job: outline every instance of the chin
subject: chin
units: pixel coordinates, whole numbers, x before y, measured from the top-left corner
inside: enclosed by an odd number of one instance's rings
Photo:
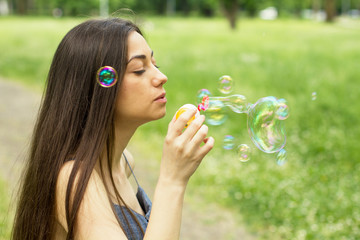
[[[158,117],[153,120],[157,120],[163,118],[166,114],[166,110],[165,110],[157,116]]]
[[[156,115],[151,116],[150,118],[144,119],[143,120],[141,125],[146,123],[158,120],[162,118],[166,115],[166,110]]]

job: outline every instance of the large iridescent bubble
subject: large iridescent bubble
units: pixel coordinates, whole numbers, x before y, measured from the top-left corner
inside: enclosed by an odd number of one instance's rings
[[[284,147],[286,140],[285,132],[282,119],[278,117],[277,112],[279,109],[279,105],[278,101],[275,97],[269,96],[260,99],[254,104],[249,108],[248,117],[247,121],[249,134],[254,144],[262,151],[268,153],[272,153],[280,151]]]

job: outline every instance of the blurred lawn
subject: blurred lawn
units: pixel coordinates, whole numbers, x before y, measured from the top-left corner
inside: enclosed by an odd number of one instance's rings
[[[8,188],[4,181],[2,180],[0,175],[0,240],[5,240],[10,239],[10,235],[12,224],[11,226],[12,218],[12,213],[10,209],[9,208],[10,205],[9,200],[10,200]]]
[[[177,108],[186,103],[194,103],[197,90],[207,88],[215,95],[220,95],[217,89],[217,79],[224,74],[231,75],[235,81],[233,93],[245,95],[251,104],[266,96],[274,96],[287,99],[291,115],[286,121],[288,161],[283,167],[276,166],[275,154],[265,154],[256,149],[247,134],[245,114],[229,113],[229,120],[221,126],[210,126],[210,132],[216,139],[216,147],[205,160],[193,178],[189,187],[189,194],[205,196],[208,202],[218,202],[238,213],[251,230],[260,234],[263,239],[360,239],[360,162],[357,148],[360,134],[359,106],[360,80],[360,21],[333,24],[288,20],[266,21],[241,19],[237,31],[229,30],[227,22],[221,19],[148,18],[140,23],[162,71],[168,75],[169,80],[166,86],[168,102],[167,108],[168,114],[164,119],[141,127],[142,131],[133,140],[139,148],[160,159],[162,139],[166,132],[168,123]],[[22,18],[0,18],[0,76],[24,82],[38,89],[42,86],[55,49],[64,34],[82,20],[78,19]],[[246,143],[254,150],[248,163],[238,162],[236,152],[222,150],[222,139],[227,134],[234,135],[237,144]],[[317,99],[312,101],[312,92],[317,92]],[[146,141],[150,138],[159,141]]]

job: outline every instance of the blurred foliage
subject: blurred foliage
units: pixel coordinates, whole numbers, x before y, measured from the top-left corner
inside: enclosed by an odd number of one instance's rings
[[[276,7],[280,15],[291,15],[300,16],[302,9],[313,9],[315,10],[324,9],[329,2],[334,2],[336,14],[340,14],[345,4],[348,9],[360,9],[360,0],[354,0],[350,1],[344,0],[258,0],[183,0],[179,1],[173,0],[105,0],[108,1],[110,13],[114,13],[120,9],[128,8],[138,13],[157,14],[166,15],[167,6],[171,1],[175,1],[175,11],[179,14],[187,16],[191,14],[197,14],[210,17],[225,10],[235,10],[249,16],[256,16],[259,10],[272,6]],[[71,0],[7,0],[9,5],[13,12],[18,14],[51,15],[56,8],[61,9],[64,16],[90,16],[99,15],[99,8],[101,0],[83,0],[79,1]],[[224,7],[220,9],[221,4]],[[236,9],[232,8],[237,5]]]

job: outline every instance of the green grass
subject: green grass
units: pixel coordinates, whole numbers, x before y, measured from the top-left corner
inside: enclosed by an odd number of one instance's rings
[[[30,86],[41,90],[57,46],[62,38],[71,27],[82,20],[66,19],[60,21],[49,18],[30,18],[12,17],[4,18],[0,18],[1,27],[0,32],[1,37],[0,42],[0,76],[24,82]]]
[[[243,219],[251,231],[257,232],[264,239],[360,239],[360,164],[358,146],[360,131],[359,111],[360,77],[359,61],[360,57],[360,21],[331,24],[289,20],[266,21],[242,19],[236,32],[229,30],[227,21],[220,19],[149,18],[143,25],[147,40],[154,51],[158,64],[169,79],[166,85],[168,103],[167,107],[168,115],[163,119],[141,127],[142,133],[135,136],[134,142],[154,156],[160,157],[162,140],[166,132],[168,123],[178,107],[186,103],[194,103],[197,91],[202,88],[207,88],[215,95],[221,95],[217,90],[217,79],[224,74],[231,75],[235,82],[233,93],[245,95],[252,104],[262,97],[273,96],[286,99],[290,108],[290,116],[285,122],[287,138],[286,149],[288,153],[288,161],[283,167],[276,166],[275,154],[266,154],[257,150],[247,134],[246,115],[229,112],[229,120],[221,126],[210,126],[210,134],[215,137],[216,145],[194,176],[189,187],[189,195],[203,195],[208,202],[217,202],[229,208]],[[42,86],[53,54],[62,36],[81,19],[0,18],[0,35],[5,37],[0,38],[0,76],[21,81],[33,86]],[[237,144],[246,143],[254,150],[248,163],[240,163],[235,152],[222,150],[222,140],[225,134],[234,135]],[[317,93],[317,100],[311,101],[312,91]],[[149,135],[158,141],[147,142]],[[158,148],[159,152],[153,153],[153,148]]]
[[[3,240],[10,239],[10,235],[12,224],[11,226],[12,218],[12,213],[10,209],[9,208],[10,204],[10,200],[8,188],[6,183],[0,178],[0,240]]]

